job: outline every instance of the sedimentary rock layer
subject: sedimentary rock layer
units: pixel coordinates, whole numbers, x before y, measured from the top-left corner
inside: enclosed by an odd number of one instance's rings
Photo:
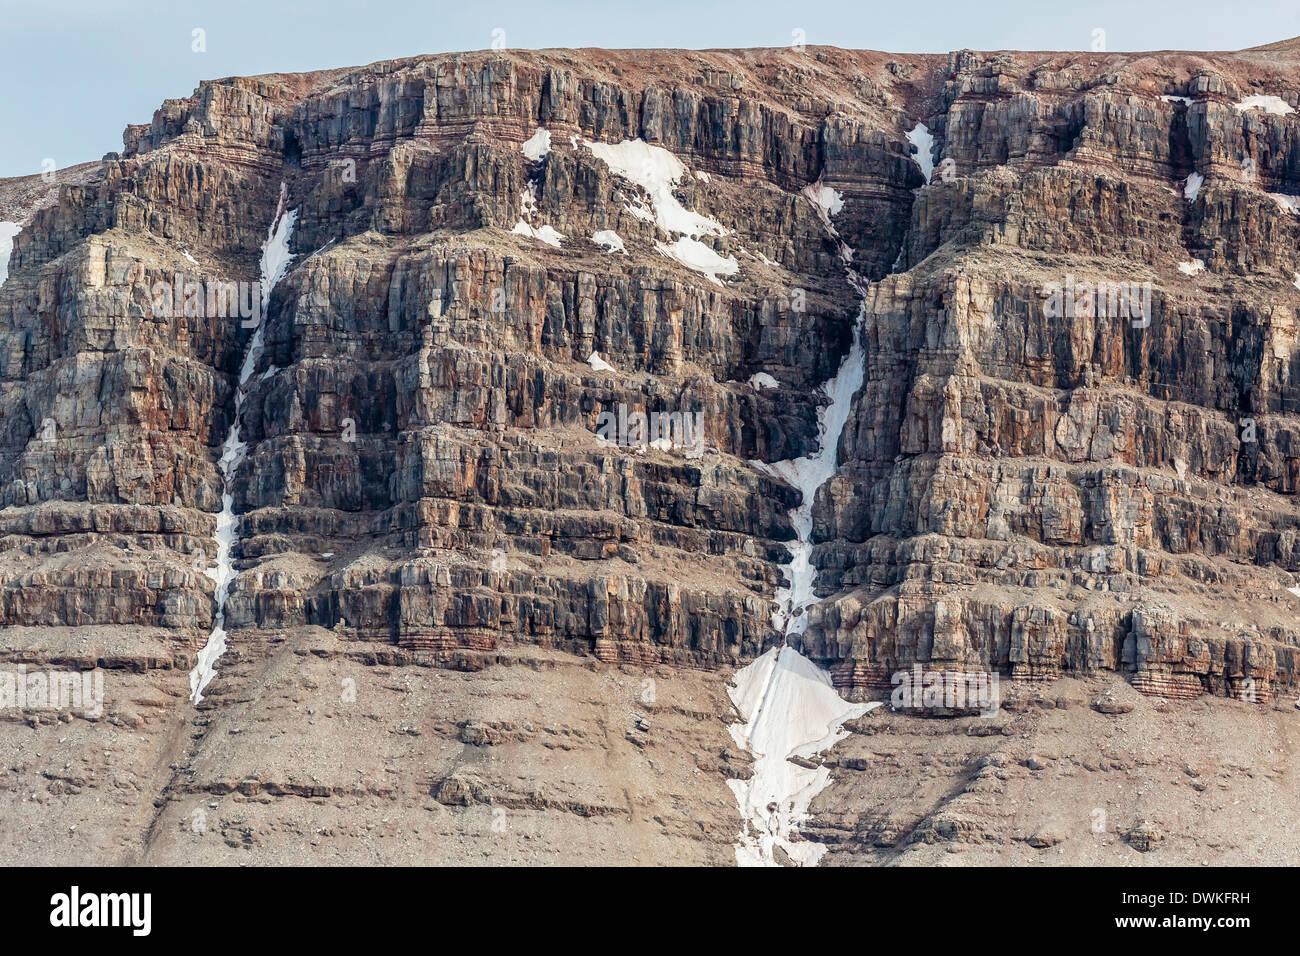
[[[111,669],[109,712],[157,724],[131,789],[158,807],[104,839],[149,846],[181,798],[231,777],[210,737],[212,713],[258,697],[287,663],[319,652],[356,668],[428,665],[481,675],[550,655],[709,687],[703,791],[727,818],[726,675],[781,638],[771,619],[799,492],[758,466],[815,450],[820,387],[841,366],[863,301],[844,266],[869,281],[861,330],[866,369],[837,450],[838,469],[812,503],[817,596],[801,646],[855,700],[882,694],[895,671],[918,663],[1029,680],[1123,680],[1144,693],[1187,699],[1206,694],[1265,705],[1297,685],[1300,443],[1300,95],[1292,49],[1227,54],[885,54],[821,48],[727,52],[506,51],[421,57],[329,72],[212,80],[125,132],[122,151],[39,187],[33,181],[0,189],[0,212],[19,224],[0,305],[0,657]],[[214,624],[213,532],[224,483],[217,467],[247,343],[259,326],[264,343],[239,424],[249,453],[234,482],[235,576],[225,608],[230,654],[192,726],[180,683]],[[258,282],[258,255],[284,184],[296,216],[290,272],[251,318],[220,293]],[[598,429],[636,414],[699,415],[699,443]],[[906,135],[920,122],[935,136],[928,184]],[[426,788],[443,805],[493,792],[463,780]],[[731,858],[716,826],[706,856]],[[613,149],[641,142],[634,169]]]

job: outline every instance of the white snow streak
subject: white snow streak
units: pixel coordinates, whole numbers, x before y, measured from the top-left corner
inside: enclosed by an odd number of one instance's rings
[[[932,135],[924,124],[918,123],[907,135],[907,139],[916,147],[917,153],[913,158],[919,166],[927,184],[930,184],[934,164],[932,151],[934,140]]]
[[[5,221],[0,223],[0,287],[4,284],[7,279],[9,262],[12,250],[13,240],[22,228],[18,223]]]
[[[1204,176],[1198,172],[1193,171],[1187,178],[1185,182],[1184,195],[1187,200],[1193,202],[1197,199],[1200,189],[1204,182]]]
[[[872,709],[880,703],[850,704],[839,698],[827,673],[784,642],[737,672],[729,694],[745,722],[730,727],[734,739],[755,757],[754,774],[748,781],[728,780],[737,799],[743,822],[735,849],[739,865],[774,866],[777,846],[797,865],[815,865],[826,850],[823,845],[797,839],[798,826],[807,818],[810,802],[831,780],[825,766],[807,768],[791,762],[792,757],[809,758],[832,745],[846,734],[841,724]],[[860,310],[851,347],[835,376],[822,386],[831,403],[818,409],[819,439],[817,452],[796,460],[753,464],[793,484],[802,492],[801,504],[790,512],[797,539],[786,544],[793,560],[782,568],[787,584],[778,590],[773,625],[787,637],[800,634],[807,628],[807,608],[818,600],[813,589],[816,570],[811,563],[812,508],[817,489],[836,472],[838,442],[848,419],[852,398],[865,380],[864,351],[860,334],[862,314]],[[803,192],[822,217],[831,237],[840,239],[828,218],[842,206],[837,193],[833,203],[821,183]],[[865,297],[867,285],[850,267],[853,252],[840,240],[841,252],[851,284]],[[759,373],[749,380],[757,388],[764,373]]]
[[[217,605],[215,627],[190,674],[191,698],[195,706],[203,700],[202,691],[217,674],[215,664],[227,648],[224,610],[234,576],[231,548],[237,539],[237,523],[233,508],[233,479],[247,452],[247,445],[240,438],[240,421],[252,373],[262,352],[266,314],[272,289],[285,275],[293,257],[288,247],[297,215],[296,211],[284,211],[288,188],[282,183],[277,212],[262,248],[261,265],[261,307],[260,320],[251,340],[241,368],[236,395],[233,421],[224,444],[219,466],[223,479],[223,507],[217,518],[215,538],[217,543],[217,565],[205,572],[215,583]]]
[[[793,560],[782,568],[788,584],[777,592],[777,608],[773,616],[773,626],[789,635],[803,633],[807,625],[806,608],[818,600],[813,593],[815,570],[810,563],[811,553],[812,509],[816,491],[835,473],[839,439],[847,421],[853,396],[862,385],[864,374],[864,353],[860,339],[859,324],[855,324],[853,343],[836,375],[822,387],[831,402],[819,408],[819,448],[814,454],[797,459],[770,463],[755,462],[760,468],[798,488],[802,495],[801,504],[790,512],[797,540],[785,543]]]
[[[726,230],[716,220],[686,209],[672,192],[686,171],[684,165],[668,150],[637,139],[611,144],[590,141],[585,144],[593,155],[602,160],[613,173],[641,187],[650,197],[656,222],[667,232],[691,235],[724,235]]]

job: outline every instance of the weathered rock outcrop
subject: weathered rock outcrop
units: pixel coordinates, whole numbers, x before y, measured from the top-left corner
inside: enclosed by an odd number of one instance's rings
[[[297,654],[373,666],[436,665],[465,672],[562,655],[676,675],[679,667],[721,676],[779,638],[771,619],[798,493],[757,466],[814,450],[821,385],[838,367],[860,320],[867,370],[839,448],[839,467],[813,506],[818,595],[803,646],[849,697],[877,696],[915,662],[1018,679],[1121,678],[1143,693],[1183,699],[1208,694],[1264,704],[1300,682],[1300,506],[1300,98],[1293,53],[891,55],[814,48],[723,53],[501,52],[418,57],[358,69],[210,81],[125,132],[123,151],[12,208],[22,221],[0,297],[0,632],[4,659],[139,663],[177,698],[169,720],[188,721],[180,679],[214,624],[213,533],[223,487],[217,466],[248,341],[259,324],[265,341],[239,424],[249,451],[232,488],[239,527],[226,621],[231,647],[203,710],[243,703]],[[219,291],[257,283],[258,254],[285,183],[297,218],[292,269],[254,316],[241,315]],[[203,733],[176,770],[134,783],[171,795],[209,793],[230,775]],[[696,441],[607,441],[602,413],[623,424],[635,412],[700,416]],[[725,808],[725,698],[706,707],[709,799]],[[451,773],[422,790],[440,805],[484,802],[493,785]],[[631,140],[666,150],[619,170],[599,148]],[[921,122],[935,135],[929,184],[905,135]],[[518,807],[594,807],[577,787],[557,803],[511,791]],[[727,839],[674,826],[661,852],[705,838],[712,856]],[[846,279],[840,239],[870,287],[864,301]],[[318,795],[366,799],[395,792],[339,785]]]

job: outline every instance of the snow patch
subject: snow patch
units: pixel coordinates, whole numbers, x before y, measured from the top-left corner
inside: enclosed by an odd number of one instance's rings
[[[549,225],[534,227],[530,221],[537,212],[536,195],[539,180],[533,180],[528,183],[525,191],[521,198],[520,207],[521,217],[511,230],[511,234],[516,234],[539,240],[556,248],[560,248],[562,240],[567,238]]]
[[[739,271],[738,262],[732,257],[722,256],[705,244],[686,235],[681,235],[675,242],[668,244],[656,242],[656,248],[662,253],[690,268],[706,276],[710,281],[722,285],[718,275],[733,276]]]
[[[1294,214],[1300,214],[1300,196],[1295,196],[1279,193],[1268,193],[1283,210],[1287,211]]]
[[[624,208],[637,219],[648,222],[655,223],[656,219],[655,214],[649,206],[638,198],[625,204]]]
[[[196,706],[203,700],[202,692],[217,673],[215,664],[227,648],[224,611],[231,584],[235,576],[231,551],[237,539],[237,523],[233,508],[233,479],[247,452],[247,444],[240,439],[240,421],[253,371],[263,350],[264,324],[258,324],[242,364],[235,399],[233,422],[226,438],[218,465],[223,478],[223,507],[216,520],[217,564],[204,572],[215,583],[217,604],[215,626],[190,673],[191,699]],[[270,301],[271,290],[284,277],[293,258],[289,245],[297,215],[296,210],[286,212],[287,186],[282,183],[278,208],[262,248],[261,263],[261,290],[264,316]]]
[[[602,359],[598,352],[593,351],[586,361],[590,365],[593,370],[615,372],[614,368]]]
[[[1285,115],[1294,112],[1294,108],[1281,98],[1275,95],[1252,95],[1235,104],[1236,109],[1243,112],[1253,109],[1262,109],[1270,114],[1279,115]]]
[[[191,264],[198,265],[197,261],[191,253],[187,250],[182,250],[182,254],[186,260],[190,262]]]
[[[1187,178],[1185,182],[1184,193],[1186,199],[1193,202],[1197,199],[1200,189],[1204,182],[1204,176],[1198,172],[1193,171]]]
[[[0,223],[0,287],[4,284],[7,279],[9,262],[12,250],[13,240],[22,228],[18,223],[6,221]]]
[[[820,180],[816,183],[806,186],[803,191],[803,195],[820,211],[820,217],[824,223],[828,223],[830,218],[842,211],[844,203],[842,193],[830,187],[823,185]]]
[[[1187,97],[1172,95],[1163,95],[1159,98],[1165,102],[1178,103],[1185,105],[1189,105],[1194,101]]]
[[[772,376],[765,372],[759,372],[751,376],[748,381],[749,385],[757,390],[779,388],[779,382]]]
[[[713,218],[686,209],[672,192],[686,172],[684,165],[668,150],[637,139],[614,144],[586,141],[587,148],[615,174],[640,187],[649,198],[649,204],[635,200],[624,205],[627,211],[639,219],[654,222],[670,236],[677,235],[677,239],[669,244],[655,243],[659,250],[682,264],[707,276],[710,280],[720,284],[719,275],[732,276],[739,272],[739,264],[733,257],[721,255],[697,239],[701,236],[724,236],[728,231]]]
[[[666,232],[686,234],[690,236],[711,235],[722,236],[727,232],[715,219],[685,209],[672,192],[686,171],[684,165],[668,150],[637,139],[614,144],[587,141],[587,148],[607,165],[612,172],[643,188],[649,196],[655,220]]]
[[[533,227],[521,218],[511,230],[512,234],[518,234],[539,240],[555,248],[561,248],[561,243],[566,237],[549,225],[543,225],[539,227]]]
[[[1179,271],[1189,276],[1205,271],[1205,265],[1203,260],[1197,258],[1187,262],[1181,262],[1178,266]]]
[[[613,230],[602,230],[593,234],[592,241],[598,245],[602,246],[607,252],[614,253],[625,253],[625,244],[621,237]]]
[[[698,180],[707,184],[711,182],[710,174],[704,171],[696,171],[694,175]]]
[[[841,725],[879,706],[879,702],[850,705],[835,692],[828,674],[789,645],[771,648],[751,664],[736,673],[728,693],[745,722],[728,728],[737,744],[755,756],[754,773],[749,780],[728,780],[741,809],[744,828],[734,852],[741,866],[775,866],[773,851],[778,845],[799,865],[815,865],[827,849],[821,844],[794,840],[798,825],[808,818],[810,801],[831,781],[827,767],[806,768],[790,761],[791,757],[810,758],[849,734]]]
[[[549,131],[543,128],[538,128],[534,135],[522,144],[522,152],[530,161],[539,162],[548,154],[551,148],[551,135]]]
[[[917,150],[917,154],[912,157],[918,164],[927,184],[930,183],[934,165],[932,152],[934,141],[933,136],[924,124],[918,123],[907,135],[907,139]]]
[[[851,268],[853,252],[847,244],[841,239],[837,230],[831,221],[831,216],[841,211],[843,207],[843,198],[841,193],[823,185],[820,179],[815,183],[806,186],[801,193],[814,209],[827,232],[829,236],[838,242],[840,258],[846,268]]]

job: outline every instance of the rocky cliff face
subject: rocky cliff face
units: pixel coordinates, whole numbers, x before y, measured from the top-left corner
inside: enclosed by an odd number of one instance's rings
[[[123,150],[49,190],[0,192],[17,232],[0,302],[0,652],[14,666],[106,669],[104,720],[9,709],[9,827],[59,853],[160,861],[264,859],[606,859],[728,862],[739,819],[724,780],[748,773],[724,727],[735,716],[723,689],[730,672],[780,639],[772,617],[798,492],[760,466],[815,451],[822,394],[861,322],[866,371],[838,449],[838,469],[813,502],[817,602],[801,644],[849,699],[882,697],[901,668],[996,672],[1021,695],[1052,679],[1125,684],[1161,699],[1238,698],[1214,705],[1259,721],[1297,687],[1300,553],[1300,119],[1295,50],[1234,54],[883,54],[818,48],[714,53],[557,51],[436,55],[348,70],[211,81],[125,132]],[[818,800],[810,833],[848,860],[944,840],[1027,841],[1043,827],[942,826],[922,798],[905,823],[875,809],[900,795],[864,788],[855,772]],[[196,712],[185,679],[213,626],[219,460],[249,339],[264,337],[238,424],[249,449],[230,490],[239,521],[225,622],[231,645]],[[297,214],[291,270],[266,303],[239,314],[284,185]],[[852,750],[895,718],[874,711],[829,761],[859,771],[872,763]],[[990,757],[945,737],[955,767]],[[934,137],[926,156],[907,139],[919,123]],[[637,413],[675,422],[638,433]]]

